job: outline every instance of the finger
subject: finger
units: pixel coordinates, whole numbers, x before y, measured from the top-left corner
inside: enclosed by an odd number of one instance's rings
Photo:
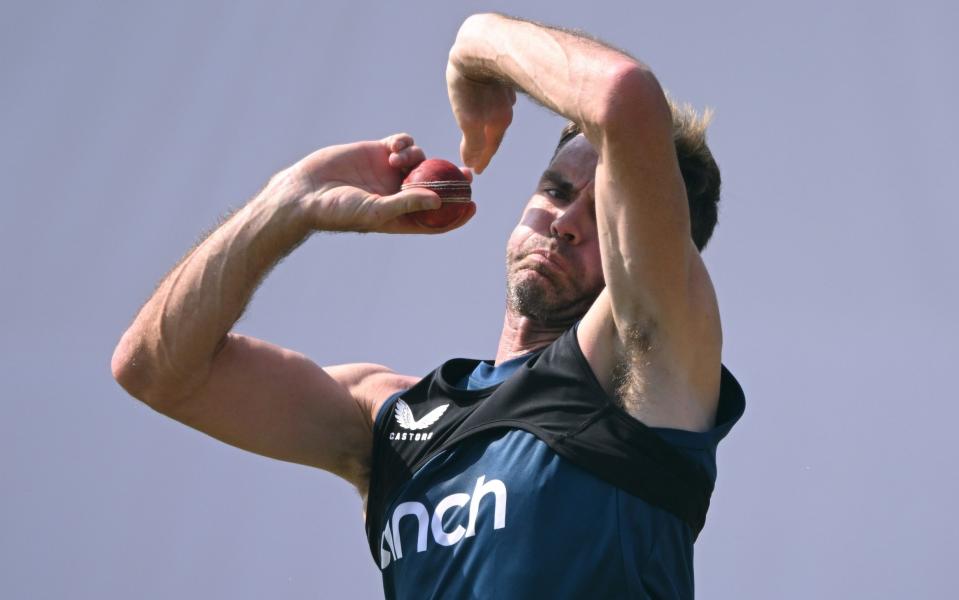
[[[402,169],[411,169],[421,162],[425,160],[425,152],[418,146],[415,145],[405,148],[397,152],[392,152],[389,156],[388,160],[391,167]]]
[[[465,167],[460,167],[460,170],[467,179],[468,182],[473,183],[474,175],[472,169]]]
[[[480,135],[475,135],[470,138],[464,132],[464,138],[461,147],[461,153],[465,164],[470,167],[478,174],[483,172],[497,151],[511,122],[511,113],[501,117],[500,122],[491,122],[484,125],[481,130]]]
[[[483,122],[472,119],[463,119],[459,121],[460,128],[463,133],[460,146],[461,157],[465,165],[469,167],[474,167],[476,162],[481,159],[485,142],[485,128]]]
[[[480,174],[484,172],[496,151],[496,147],[492,146],[492,142],[488,141],[483,147],[481,151],[479,151],[473,161],[472,168],[476,174]]]
[[[452,230],[462,226],[472,219],[476,212],[477,206],[475,202],[470,202],[468,211],[465,213],[458,219],[442,230],[443,232]]]
[[[481,154],[477,160],[477,172],[480,173],[486,169],[497,150],[503,138],[504,130],[498,130],[493,126],[487,126],[484,130],[485,138],[485,142]]]
[[[466,166],[472,169],[477,173],[481,173],[485,166],[482,162],[483,152],[483,148],[485,144],[485,140],[483,135],[470,135],[464,134],[461,140],[460,149],[461,159]]]
[[[406,148],[414,145],[414,141],[411,135],[405,133],[397,133],[386,137],[381,140],[390,152],[399,152]]]
[[[463,225],[467,222],[472,219],[476,212],[477,211],[477,207],[476,203],[471,201],[469,204],[469,209],[458,221],[453,224],[457,228]]]
[[[494,125],[486,128],[486,143],[481,161],[484,169],[488,166],[493,157],[498,150],[504,138],[506,131],[506,127],[499,127]]]

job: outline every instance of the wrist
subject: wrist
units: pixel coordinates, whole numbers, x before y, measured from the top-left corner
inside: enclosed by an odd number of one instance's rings
[[[276,223],[293,238],[301,238],[307,236],[316,228],[313,223],[310,208],[310,202],[313,195],[310,182],[306,181],[291,167],[275,174],[254,201],[261,206],[268,209]]]
[[[455,42],[450,51],[449,62],[462,76],[468,79],[483,83],[495,81],[503,83],[503,76],[498,71],[495,64],[494,29],[498,20],[506,18],[496,13],[481,13],[472,15],[465,20],[458,31]]]

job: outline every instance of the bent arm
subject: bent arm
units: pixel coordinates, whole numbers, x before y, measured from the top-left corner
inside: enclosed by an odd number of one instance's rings
[[[322,369],[302,354],[230,331],[248,303],[257,285],[280,259],[301,244],[314,230],[408,233],[437,233],[458,227],[470,216],[446,227],[426,231],[407,214],[440,203],[434,192],[400,191],[401,172],[423,160],[424,154],[405,133],[379,140],[320,149],[272,178],[264,190],[199,244],[163,280],[122,337],[112,356],[113,377],[132,395],[159,412],[227,443],[265,456],[321,468],[345,478],[364,492],[370,455],[372,419],[378,406],[392,391],[410,386],[409,380],[379,365],[362,363]]]
[[[630,56],[583,35],[494,14],[471,16],[462,26],[450,55],[450,66],[468,80],[516,87],[543,105],[575,122],[599,155],[595,176],[596,219],[604,275],[616,328],[624,340],[639,327],[669,333],[669,337],[678,342],[696,337],[705,326],[699,318],[688,332],[689,317],[709,310],[711,287],[691,237],[688,202],[674,147],[670,107],[660,86],[648,67]],[[486,161],[496,147],[489,147],[475,159]]]
[[[462,26],[450,55],[447,77],[452,107],[464,134],[464,156],[483,168],[496,149],[512,110],[489,89],[509,87],[523,91],[536,101],[575,122],[598,154],[594,183],[595,215],[605,288],[584,317],[580,333],[582,346],[599,379],[611,390],[618,387],[633,415],[645,422],[701,430],[710,424],[716,403],[720,369],[721,335],[716,297],[706,269],[691,238],[688,199],[674,144],[671,108],[660,85],[648,67],[628,55],[582,35],[494,14],[471,16]],[[664,402],[645,402],[651,398],[668,399]]]
[[[592,140],[603,134],[609,110],[617,104],[622,80],[641,65],[630,57],[597,41],[578,34],[540,24],[495,14],[480,14],[469,17],[460,28],[449,58],[450,65],[468,79],[477,82],[501,83],[515,88],[527,94],[535,101],[579,124]]]
[[[230,332],[222,349],[215,355],[209,378],[186,399],[163,411],[169,417],[233,446],[268,457],[321,469],[339,476],[354,485],[363,496],[366,492],[370,470],[373,419],[382,402],[394,392],[411,386],[415,380],[397,374],[380,364],[360,363],[320,367],[305,355],[255,338]]]
[[[297,197],[294,180],[283,172],[274,177],[262,192],[236,213],[186,256],[162,281],[122,337],[112,357],[111,366],[115,378],[129,393],[160,410],[170,408],[197,390],[207,380],[215,356],[227,339],[227,334],[243,312],[258,284],[279,260],[293,250],[309,236],[311,230]]]

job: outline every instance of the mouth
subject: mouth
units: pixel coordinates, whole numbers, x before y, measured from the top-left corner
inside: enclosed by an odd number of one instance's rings
[[[524,264],[517,265],[519,269],[527,271],[550,282],[554,286],[563,287],[563,280],[569,277],[563,266],[553,257],[542,251],[533,251],[525,255],[523,259]]]
[[[543,249],[536,249],[528,253],[526,257],[532,257],[539,263],[545,264],[558,271],[566,272],[566,266],[563,260],[555,254]]]

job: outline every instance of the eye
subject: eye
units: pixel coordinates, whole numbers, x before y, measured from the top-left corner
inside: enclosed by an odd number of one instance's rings
[[[568,196],[566,192],[556,187],[549,186],[545,186],[542,190],[543,194],[551,198],[562,201],[568,201]]]

